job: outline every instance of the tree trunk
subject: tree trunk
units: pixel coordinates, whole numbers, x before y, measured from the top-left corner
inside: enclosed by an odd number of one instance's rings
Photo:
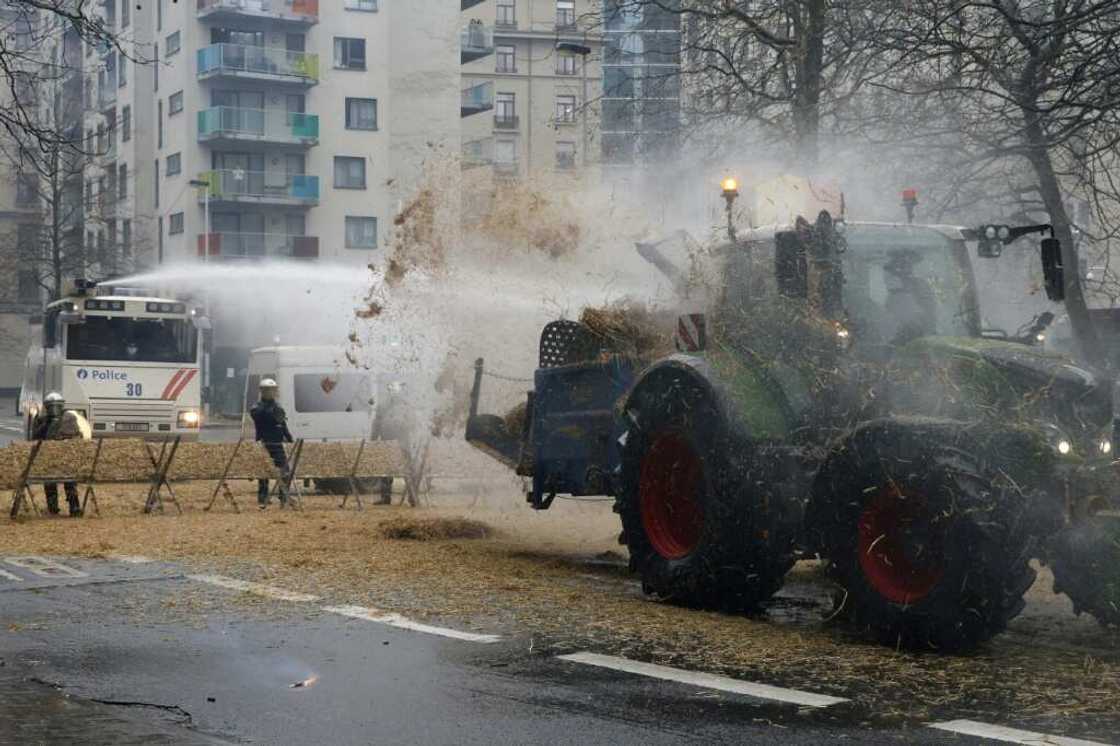
[[[792,112],[797,143],[797,155],[801,167],[810,173],[814,172],[819,162],[820,101],[823,79],[825,35],[827,23],[827,0],[804,0],[792,4],[791,10],[794,16],[794,28],[798,41],[796,67],[796,89],[793,93]]]
[[[1027,113],[1028,121],[1025,132],[1029,148],[1028,157],[1039,181],[1039,190],[1057,239],[1061,242],[1061,257],[1064,274],[1065,304],[1081,357],[1087,362],[1097,366],[1109,364],[1101,350],[1097,334],[1089,313],[1083,290],[1078,249],[1075,245],[1071,222],[1062,197],[1061,185],[1055,173],[1044,135],[1036,114]]]

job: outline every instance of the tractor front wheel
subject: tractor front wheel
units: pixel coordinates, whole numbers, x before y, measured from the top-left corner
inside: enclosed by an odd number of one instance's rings
[[[633,569],[640,573],[646,593],[689,606],[739,611],[758,607],[777,592],[792,562],[792,542],[783,542],[770,525],[764,501],[754,499],[745,486],[747,465],[734,459],[749,459],[749,449],[735,448],[717,411],[695,384],[676,379],[651,388],[631,402],[630,423],[623,450],[622,490],[617,503]]]

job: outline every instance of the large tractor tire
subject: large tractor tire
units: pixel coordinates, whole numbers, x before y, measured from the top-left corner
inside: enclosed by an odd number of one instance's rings
[[[643,389],[628,404],[628,423],[622,455],[622,490],[616,505],[622,521],[624,538],[629,548],[631,567],[641,575],[645,592],[683,605],[739,611],[759,607],[777,591],[793,562],[792,539],[782,540],[770,524],[763,500],[747,491],[743,459],[749,458],[749,451],[737,449],[715,406],[695,382],[669,377]]]
[[[1049,561],[1054,577],[1054,592],[1066,594],[1071,600],[1076,613],[1089,612],[1103,625],[1120,627],[1120,515],[1098,515],[1090,517],[1057,535],[1050,544]]]
[[[1001,632],[1024,607],[1022,597],[1036,577],[1029,563],[1032,545],[1026,521],[1024,500],[1014,486],[998,479],[971,447],[962,430],[951,424],[904,424],[892,422],[864,427],[831,456],[818,476],[808,513],[810,534],[829,563],[829,573],[839,587],[838,603],[843,614],[886,644],[916,650],[965,651]]]

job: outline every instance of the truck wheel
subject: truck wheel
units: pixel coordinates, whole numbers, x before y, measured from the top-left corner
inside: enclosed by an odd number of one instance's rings
[[[1089,612],[1104,626],[1120,626],[1120,517],[1112,515],[1096,515],[1056,535],[1050,545],[1049,559],[1054,578],[1054,592],[1066,594],[1071,600],[1076,613]]]
[[[860,627],[871,631],[887,645],[916,649],[965,650],[1001,632],[1024,607],[1022,597],[1036,577],[1029,565],[1031,544],[1026,526],[1024,501],[1014,489],[1002,487],[970,452],[957,428],[914,429],[890,425],[859,432],[827,462],[817,481],[809,512],[811,535],[815,534],[831,575],[841,588],[841,610]]]
[[[646,397],[633,409],[635,423],[627,432],[623,454],[622,489],[616,507],[623,523],[623,534],[630,551],[631,567],[641,575],[645,592],[686,605],[733,610],[757,608],[778,590],[792,562],[792,543],[787,543],[778,551],[772,550],[774,535],[767,534],[763,513],[742,488],[741,472],[727,457],[732,450],[718,415],[697,390],[683,391],[676,386]]]

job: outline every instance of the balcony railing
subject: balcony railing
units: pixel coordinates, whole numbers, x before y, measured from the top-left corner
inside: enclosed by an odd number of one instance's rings
[[[198,112],[198,141],[225,140],[254,141],[270,143],[310,146],[317,144],[319,133],[319,116],[276,109],[255,109],[228,107],[212,107]]]
[[[516,158],[511,160],[495,160],[493,166],[495,174],[506,176],[516,176],[519,172],[519,162]]]
[[[493,31],[479,23],[472,23],[461,30],[460,38],[461,52],[461,62],[465,64],[494,53]]]
[[[197,13],[200,18],[209,17],[220,18],[246,16],[313,25],[318,22],[319,10],[319,0],[197,0]]]
[[[515,115],[507,115],[499,114],[494,117],[494,128],[502,130],[517,130],[519,127],[519,117]]]
[[[220,43],[199,49],[197,53],[198,74],[201,79],[221,75],[262,79],[277,82],[289,82],[304,85],[315,85],[319,80],[319,59],[317,54],[289,51],[281,48],[249,46]]]
[[[319,199],[319,180],[317,176],[301,174],[289,174],[282,171],[246,171],[239,169],[209,171],[201,177],[209,183],[209,199],[217,201],[267,203],[298,206],[317,204]]]
[[[477,167],[487,165],[493,162],[493,152],[494,148],[492,139],[479,139],[465,142],[462,147],[462,166],[465,168]]]
[[[464,117],[490,110],[494,108],[494,88],[492,82],[484,82],[461,91],[461,116]]]
[[[279,234],[220,232],[197,235],[197,251],[199,257],[205,257],[208,251],[210,257],[217,258],[247,259],[273,257],[289,257],[297,259],[313,259],[319,257],[319,238],[314,236],[299,236]]]

